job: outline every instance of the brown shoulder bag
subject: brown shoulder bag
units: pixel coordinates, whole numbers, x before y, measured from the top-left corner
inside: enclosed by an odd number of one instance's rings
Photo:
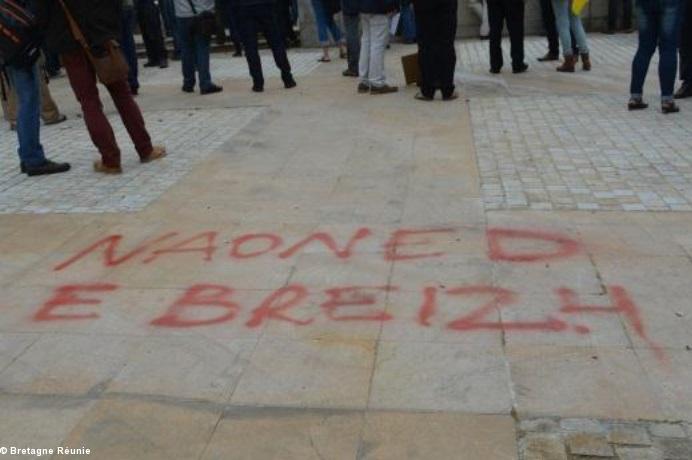
[[[88,43],[78,24],[70,12],[63,0],[58,0],[64,12],[72,34],[74,38],[82,47],[94,69],[98,79],[102,84],[107,85],[126,79],[129,72],[129,68],[124,56],[117,41],[111,39],[102,45],[104,50],[96,55]]]

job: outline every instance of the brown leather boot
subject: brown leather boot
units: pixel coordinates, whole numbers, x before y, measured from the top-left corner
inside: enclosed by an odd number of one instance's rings
[[[559,72],[567,72],[571,73],[575,72],[575,67],[577,62],[577,58],[573,55],[566,55],[563,62],[556,70]]]
[[[584,71],[590,71],[592,67],[591,61],[588,53],[582,53],[581,55],[582,63],[582,67]]]

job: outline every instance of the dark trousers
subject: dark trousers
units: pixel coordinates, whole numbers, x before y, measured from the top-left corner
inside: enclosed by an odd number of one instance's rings
[[[260,4],[234,7],[233,11],[236,15],[239,31],[244,48],[249,70],[255,86],[262,87],[264,84],[264,80],[261,62],[258,49],[258,42],[257,35],[261,31],[272,51],[275,62],[281,73],[284,80],[291,76],[291,67],[287,55],[285,46],[277,25],[274,13],[274,5],[270,3]]]
[[[230,38],[234,46],[236,52],[242,52],[242,43],[239,31],[236,15],[231,5],[231,0],[223,0],[222,5],[223,11],[228,29],[230,34]]]
[[[360,48],[361,44],[360,27],[360,15],[349,15],[343,14],[343,20],[345,31],[347,52],[348,64],[348,70],[357,73],[359,72]]]
[[[196,73],[199,78],[199,88],[203,91],[209,89],[212,85],[212,81],[210,71],[210,38],[202,35],[195,31],[193,24],[193,18],[177,18],[177,23],[178,35],[180,40],[183,81],[183,86],[188,89],[194,88],[196,81]]]
[[[680,79],[692,85],[692,31],[690,30],[692,27],[692,0],[685,0],[682,7],[684,8],[682,22],[679,53],[680,53]]]
[[[160,14],[160,10],[153,0],[136,0],[136,12],[145,47],[148,60],[151,63],[157,64],[167,60],[167,56],[164,41]]]
[[[278,0],[275,5],[275,13],[279,29],[286,45],[295,43],[297,40],[297,36],[293,28],[293,24],[291,10],[291,0]]]
[[[415,15],[419,53],[419,63],[422,80],[420,85],[422,94],[427,97],[433,97],[437,89],[441,90],[444,97],[450,96],[455,90],[454,75],[456,64],[456,53],[454,43],[457,27],[457,0],[449,0],[442,2],[438,2],[434,7],[427,7],[422,10],[416,10]]]
[[[609,0],[608,5],[608,29],[612,31],[618,30],[617,26],[619,13],[622,12],[622,29],[630,29],[632,26],[632,0]]]
[[[120,166],[120,150],[118,146],[111,126],[103,111],[103,106],[98,94],[96,74],[84,51],[81,49],[61,56],[71,86],[81,107],[86,125],[92,141],[98,149],[102,157],[104,166]],[[107,85],[107,89],[131,138],[140,157],[144,158],[152,152],[152,144],[141,112],[131,93],[128,81],[123,80]]]
[[[121,34],[120,44],[124,55],[125,55],[129,68],[128,80],[130,85],[130,88],[136,91],[139,87],[138,74],[138,63],[136,51],[136,46],[134,38],[135,16],[134,10],[130,8],[124,8],[122,13]]]
[[[503,57],[501,45],[503,28],[506,21],[510,37],[511,45],[511,55],[513,67],[521,66],[524,62],[524,12],[525,6],[523,0],[488,0],[488,12],[490,28],[490,63],[492,69],[500,69],[503,65]]]

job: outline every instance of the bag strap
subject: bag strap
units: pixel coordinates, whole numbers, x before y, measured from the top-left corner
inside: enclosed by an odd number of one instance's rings
[[[193,15],[197,16],[197,11],[192,0],[187,0],[192,10],[193,14]]]
[[[68,24],[74,39],[82,46],[87,54],[90,58],[92,57],[90,48],[85,37],[78,24],[74,18],[66,5],[63,0],[58,0],[58,1],[62,8],[66,17]]]

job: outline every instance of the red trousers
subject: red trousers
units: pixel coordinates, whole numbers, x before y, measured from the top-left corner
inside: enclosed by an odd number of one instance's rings
[[[97,76],[83,49],[60,56],[65,68],[72,88],[81,106],[84,119],[92,141],[99,151],[102,157],[103,164],[107,166],[121,166],[120,151],[111,126],[103,111],[103,107],[97,86]],[[106,87],[133,142],[137,152],[141,158],[148,156],[152,150],[151,139],[147,131],[141,111],[134,99],[127,80],[123,79]]]

